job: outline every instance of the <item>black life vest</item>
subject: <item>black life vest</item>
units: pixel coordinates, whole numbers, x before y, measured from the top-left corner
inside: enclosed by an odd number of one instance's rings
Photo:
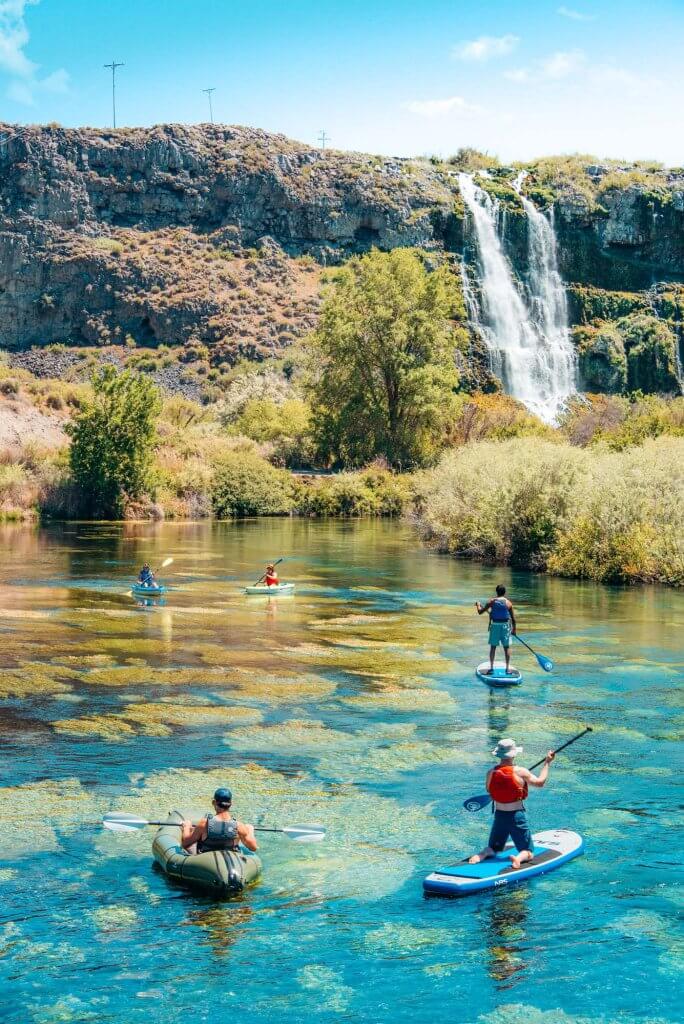
[[[197,846],[198,853],[218,851],[239,851],[240,843],[238,832],[238,822],[234,817],[227,821],[211,815],[207,815],[207,837],[198,841]]]

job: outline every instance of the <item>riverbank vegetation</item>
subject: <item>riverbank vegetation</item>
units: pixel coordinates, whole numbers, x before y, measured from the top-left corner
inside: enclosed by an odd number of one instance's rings
[[[515,400],[499,392],[484,393],[462,368],[461,356],[468,341],[459,278],[450,262],[403,249],[388,254],[372,253],[328,274],[321,320],[305,345],[291,347],[286,360],[236,364],[225,375],[218,393],[201,401],[161,391],[140,368],[99,367],[90,383],[36,379],[29,371],[0,364],[0,419],[12,424],[17,439],[0,451],[0,517],[226,518],[271,515],[408,517],[428,544],[455,555],[608,582],[657,581],[675,585],[684,583],[683,467],[684,463],[684,399],[641,394],[577,396],[570,401],[557,427],[547,426]]]

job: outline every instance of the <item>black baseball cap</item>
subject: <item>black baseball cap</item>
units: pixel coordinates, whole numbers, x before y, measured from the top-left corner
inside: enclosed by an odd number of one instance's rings
[[[232,793],[230,789],[226,787],[219,787],[214,794],[214,800],[220,804],[228,804],[232,802]]]

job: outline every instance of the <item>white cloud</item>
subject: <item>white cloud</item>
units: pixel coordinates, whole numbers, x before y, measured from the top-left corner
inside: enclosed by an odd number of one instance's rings
[[[10,79],[6,95],[13,101],[28,105],[33,105],[36,91],[61,92],[68,91],[69,75],[64,69],[60,69],[41,79],[38,75],[39,66],[30,60],[25,53],[30,38],[25,19],[26,8],[38,4],[41,0],[0,0],[0,73],[5,73]]]
[[[591,69],[590,76],[593,82],[598,85],[614,85],[638,93],[662,87],[662,83],[659,79],[648,76],[640,75],[628,70],[614,65],[603,64]]]
[[[431,119],[451,114],[467,117],[471,117],[483,113],[482,108],[469,103],[461,97],[453,96],[444,99],[416,100],[405,103],[404,108],[412,113]]]
[[[513,50],[519,43],[519,37],[510,34],[499,37],[482,36],[477,39],[460,43],[453,48],[452,54],[455,58],[463,60],[482,61],[495,57],[505,56]]]
[[[588,22],[596,20],[596,15],[582,12],[565,6],[562,6],[557,9],[556,13],[560,16],[579,22]]]
[[[531,76],[530,71],[526,68],[519,68],[504,72],[504,77],[509,80],[514,82],[521,83],[528,82]]]
[[[586,62],[586,55],[581,51],[575,50],[565,52],[559,51],[553,54],[541,62],[541,74],[543,78],[555,80],[565,78],[573,74],[582,68]]]

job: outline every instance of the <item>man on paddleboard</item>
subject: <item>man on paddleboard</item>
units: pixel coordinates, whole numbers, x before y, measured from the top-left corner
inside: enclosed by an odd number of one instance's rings
[[[496,597],[489,600],[483,605],[477,600],[476,607],[479,615],[489,612],[489,620],[490,668],[486,675],[494,675],[494,663],[497,646],[501,643],[504,650],[506,674],[510,676],[510,648],[511,636],[515,635],[517,627],[512,602],[506,598],[506,587],[499,584],[496,588]]]
[[[232,794],[229,788],[221,787],[215,791],[212,803],[215,814],[208,814],[195,825],[185,819],[182,824],[181,843],[185,850],[196,844],[198,853],[227,850],[238,850],[241,844],[254,853],[258,848],[253,826],[240,822],[231,815]]]
[[[493,856],[503,850],[510,836],[518,853],[509,855],[512,866],[515,870],[534,857],[532,836],[526,810],[523,802],[528,794],[528,787],[543,788],[548,778],[549,767],[555,756],[554,750],[548,752],[538,777],[529,770],[514,763],[516,757],[523,752],[523,747],[517,746],[514,739],[506,738],[500,740],[492,753],[499,760],[499,764],[488,772],[486,778],[486,788],[494,803],[494,816],[487,847],[469,858],[469,863],[476,864]]]

